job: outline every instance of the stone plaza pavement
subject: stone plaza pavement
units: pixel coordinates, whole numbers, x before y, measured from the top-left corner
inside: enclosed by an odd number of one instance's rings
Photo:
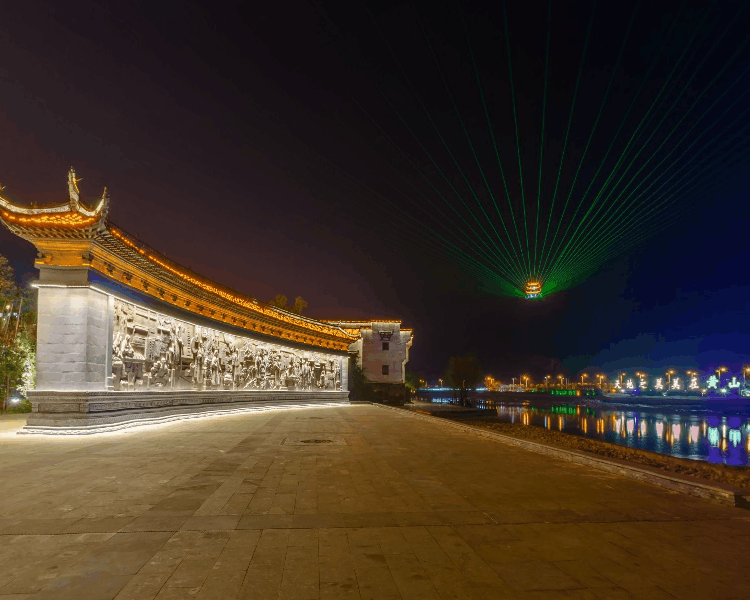
[[[681,598],[750,598],[750,511],[717,505],[520,449],[374,405],[251,413],[191,420],[168,425],[72,439],[12,435],[23,421],[0,421],[0,599],[278,599]]]

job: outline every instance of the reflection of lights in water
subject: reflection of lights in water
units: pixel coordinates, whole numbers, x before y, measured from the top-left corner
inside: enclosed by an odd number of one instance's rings
[[[698,440],[700,430],[698,426],[691,426],[689,432],[689,441],[693,442],[697,442]]]
[[[720,450],[725,451],[728,449],[728,442],[726,438],[722,438],[721,440],[720,447],[719,445]]]
[[[718,446],[720,437],[718,428],[714,427],[709,427],[707,435],[710,443],[714,447]]]
[[[741,433],[739,429],[730,429],[728,437],[733,446],[739,446],[741,439]]]
[[[672,427],[672,435],[674,440],[679,440],[681,432],[681,425],[679,424],[673,424]]]
[[[587,428],[588,419],[584,419],[582,422],[582,429],[584,433],[587,433],[588,426]]]
[[[634,420],[632,419],[627,419],[626,424],[627,432],[629,436],[632,436],[634,432],[635,426]]]
[[[664,429],[664,423],[660,421],[659,420],[656,424],[656,432],[658,437],[663,437]]]
[[[523,425],[529,425],[529,417],[528,413],[523,413],[522,416],[522,421]]]
[[[703,435],[706,436],[707,434],[707,422],[705,421],[704,420],[702,424],[703,426]]]
[[[562,416],[559,416],[558,419],[558,427],[561,432],[563,429],[564,422]]]
[[[640,431],[642,436],[646,436],[647,432],[647,426],[646,421],[641,421]]]

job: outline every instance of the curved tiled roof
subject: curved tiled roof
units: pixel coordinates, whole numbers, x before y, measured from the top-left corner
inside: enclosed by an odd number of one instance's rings
[[[318,321],[277,308],[200,275],[168,258],[111,223],[107,219],[109,199],[106,189],[96,207],[92,209],[80,203],[76,175],[71,168],[68,178],[70,202],[39,207],[18,206],[0,195],[0,219],[9,230],[36,245],[40,255],[37,265],[91,268],[128,286],[189,311],[265,334],[301,343],[343,350],[359,336],[329,322]]]

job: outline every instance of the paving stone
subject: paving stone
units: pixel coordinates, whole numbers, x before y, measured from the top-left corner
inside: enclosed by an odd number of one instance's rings
[[[360,600],[366,598],[467,599],[744,598],[750,585],[750,553],[750,512],[717,505],[502,444],[391,410],[362,405],[351,407],[226,416],[110,435],[65,439],[4,435],[0,444],[0,479],[3,483],[3,503],[0,507],[0,598],[158,600],[198,598]],[[280,445],[282,438],[323,434],[354,440],[349,444],[326,448]]]

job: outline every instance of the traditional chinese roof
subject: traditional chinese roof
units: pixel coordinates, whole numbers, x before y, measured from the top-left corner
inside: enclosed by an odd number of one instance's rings
[[[196,314],[266,335],[325,348],[344,350],[358,336],[331,323],[319,321],[276,308],[204,277],[177,263],[128,234],[108,220],[109,195],[106,190],[94,209],[80,202],[76,174],[71,167],[68,177],[70,199],[67,203],[37,207],[26,207],[15,204],[0,195],[0,220],[9,230],[34,244],[39,252],[37,266],[89,268],[133,289]]]
[[[400,331],[409,333],[413,338],[413,329],[408,327],[402,327],[402,319],[395,318],[391,319],[348,319],[322,320],[322,322],[337,326],[346,332],[351,334],[357,337],[361,336],[361,330],[371,330],[374,324],[398,324]]]
[[[75,175],[75,171],[71,168],[68,175],[69,202],[49,205],[42,207],[25,207],[12,203],[1,195],[2,189],[0,187],[0,215],[3,223],[10,231],[32,242],[36,239],[64,237],[71,238],[92,238],[105,227],[108,212],[109,196],[106,187],[95,208],[90,208],[80,201],[78,185],[79,180]]]

